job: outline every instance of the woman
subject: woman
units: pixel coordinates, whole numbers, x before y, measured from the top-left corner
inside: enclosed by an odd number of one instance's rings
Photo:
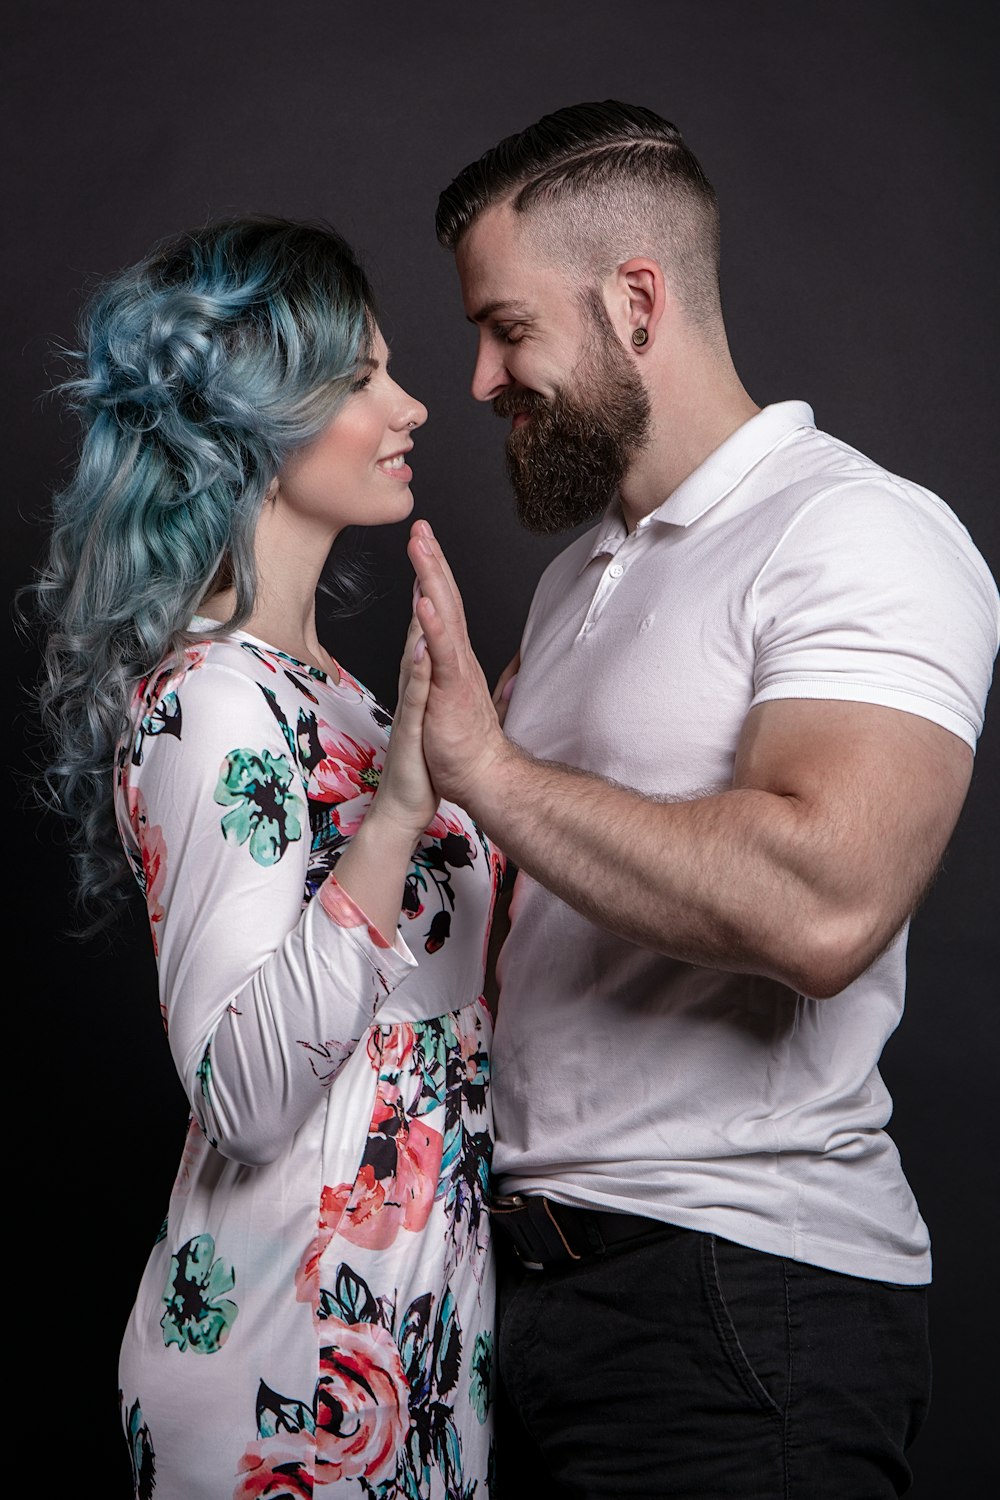
[[[393,382],[366,278],[346,244],[327,225],[252,218],[219,222],[167,244],[101,290],[88,308],[83,374],[69,385],[86,425],[80,465],[57,503],[50,555],[37,590],[48,629],[43,712],[56,748],[50,779],[74,822],[81,894],[107,906],[131,868],[144,894],[157,961],[163,1026],[193,1113],[165,1222],[146,1267],[121,1349],[120,1398],[138,1496],[166,1500],[313,1496],[485,1497],[489,1490],[493,1288],[485,1204],[491,1139],[488,1087],[489,1015],[481,999],[486,935],[503,859],[456,806],[436,801],[419,745],[430,667],[415,620],[406,639],[391,747],[388,714],[321,646],[314,597],[332,542],[345,525],[396,523],[412,510],[407,454],[427,412]]]

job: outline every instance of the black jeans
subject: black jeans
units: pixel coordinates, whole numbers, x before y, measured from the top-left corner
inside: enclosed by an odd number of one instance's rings
[[[930,1381],[926,1288],[901,1287],[847,1276],[749,1249],[708,1234],[666,1226],[657,1236],[566,1268],[528,1272],[499,1236],[497,1463],[499,1500],[544,1496],[549,1500],[653,1500],[878,1500],[905,1494],[912,1476],[904,1454],[926,1416]]]

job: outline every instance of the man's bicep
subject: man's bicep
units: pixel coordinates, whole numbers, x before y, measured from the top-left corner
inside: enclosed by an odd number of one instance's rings
[[[758,789],[786,798],[796,811],[800,831],[796,852],[805,874],[834,899],[867,907],[883,926],[895,930],[919,900],[936,869],[963,805],[972,771],[972,750],[961,738],[932,721],[904,711],[869,703],[806,699],[780,699],[758,705],[749,712],[743,728],[734,771],[734,787]]]

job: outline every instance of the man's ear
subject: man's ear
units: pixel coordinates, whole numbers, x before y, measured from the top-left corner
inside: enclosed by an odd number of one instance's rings
[[[634,257],[620,265],[613,274],[606,293],[610,305],[612,320],[623,339],[638,353],[653,345],[668,299],[662,271],[657,261],[646,257]]]

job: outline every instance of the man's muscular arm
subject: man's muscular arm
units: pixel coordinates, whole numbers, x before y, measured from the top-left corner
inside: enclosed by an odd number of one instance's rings
[[[935,871],[960,811],[971,775],[972,753],[960,739],[931,722],[899,710],[840,701],[782,700],[758,706],[746,717],[731,789],[689,801],[661,802],[572,768],[533,759],[505,738],[467,634],[461,600],[446,561],[426,522],[414,523],[409,549],[423,595],[416,605],[432,662],[432,682],[424,721],[425,755],[438,791],[466,808],[517,865],[591,920],[631,941],[691,963],[766,975],[814,997],[829,997],[854,980],[880,953],[915,907]]]

